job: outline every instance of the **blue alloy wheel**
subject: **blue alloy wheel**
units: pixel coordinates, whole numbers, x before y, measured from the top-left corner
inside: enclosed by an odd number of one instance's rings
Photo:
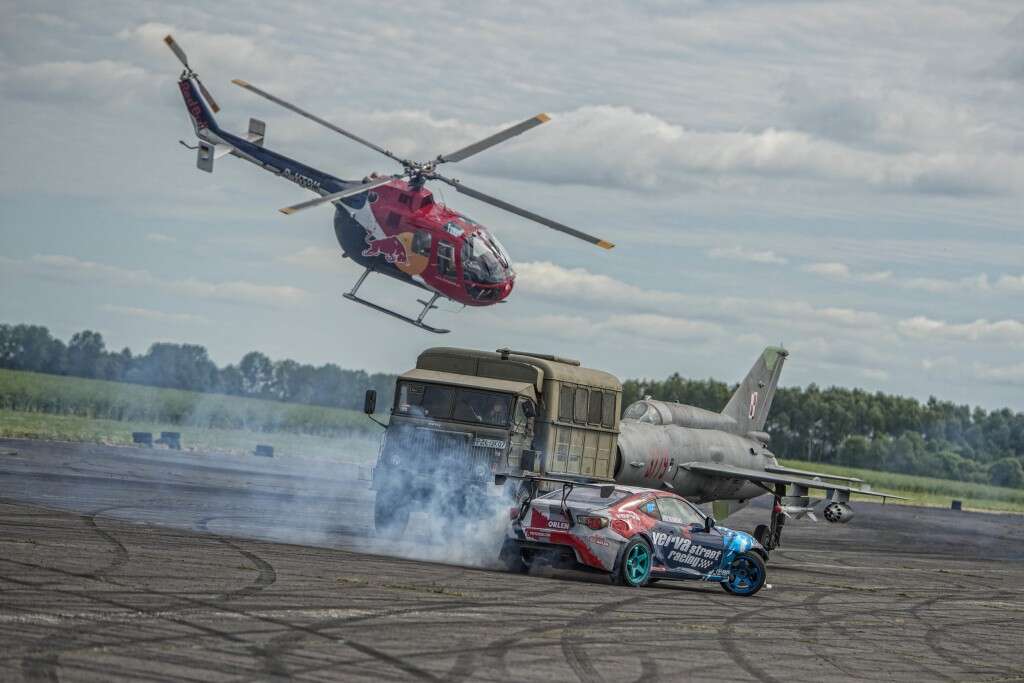
[[[766,580],[766,570],[763,560],[753,552],[746,552],[737,556],[733,561],[730,568],[730,577],[721,583],[726,592],[741,596],[751,596],[762,588]]]

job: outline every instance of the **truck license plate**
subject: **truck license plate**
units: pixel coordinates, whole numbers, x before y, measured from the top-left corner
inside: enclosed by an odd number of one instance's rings
[[[496,449],[505,449],[506,444],[503,440],[482,438],[476,438],[473,442],[473,446],[478,447]]]

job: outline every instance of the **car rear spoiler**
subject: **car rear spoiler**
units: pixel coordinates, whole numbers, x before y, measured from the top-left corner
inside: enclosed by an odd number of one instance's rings
[[[592,482],[587,482],[564,478],[535,475],[526,475],[496,474],[494,477],[494,482],[496,486],[503,486],[508,479],[519,479],[536,483],[547,482],[562,484],[563,488],[564,494],[568,496],[568,491],[577,486],[581,486],[599,489],[601,498],[607,498],[611,496],[616,488],[614,484],[604,484]],[[532,488],[536,488],[535,484]]]
[[[496,474],[494,480],[495,486],[503,486],[508,479],[519,479],[530,482],[527,491],[527,497],[522,501],[520,509],[520,517],[522,517],[535,495],[540,482],[562,483],[562,494],[560,504],[560,508],[563,514],[567,519],[570,528],[575,525],[575,521],[566,503],[568,497],[576,486],[595,488],[599,489],[601,499],[612,497],[616,488],[614,484],[604,484],[580,481],[565,478],[531,475]]]

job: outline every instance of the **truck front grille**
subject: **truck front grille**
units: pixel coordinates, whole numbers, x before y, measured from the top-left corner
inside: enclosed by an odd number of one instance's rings
[[[490,478],[493,464],[501,454],[500,450],[472,446],[472,436],[421,428],[404,428],[388,434],[382,460],[390,467],[398,466],[406,471],[425,476],[456,477],[472,480],[485,480]]]

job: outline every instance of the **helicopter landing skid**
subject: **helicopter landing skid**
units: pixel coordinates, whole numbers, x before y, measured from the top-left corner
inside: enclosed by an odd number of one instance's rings
[[[449,329],[436,328],[427,324],[422,321],[429,311],[436,308],[435,302],[441,295],[435,292],[429,301],[416,300],[425,306],[417,318],[412,318],[359,297],[355,294],[372,270],[368,268],[361,276],[351,291],[343,293],[344,298],[366,306],[372,309],[403,321],[430,332],[438,334],[450,333]]]

